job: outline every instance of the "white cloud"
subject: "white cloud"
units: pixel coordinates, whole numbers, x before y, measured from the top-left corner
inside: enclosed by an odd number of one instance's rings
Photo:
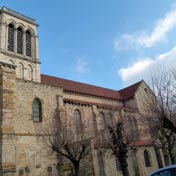
[[[176,6],[173,6],[173,7],[170,12],[167,13],[164,17],[164,18],[157,21],[153,29],[150,33],[146,31],[140,31],[133,34],[124,34],[121,36],[115,39],[114,40],[114,47],[116,50],[120,50],[124,49],[126,50],[134,48],[143,47],[151,47],[157,43],[165,39],[169,31],[170,32],[176,25]]]
[[[176,61],[176,46],[172,48],[169,52],[161,54],[158,56],[157,55],[157,60],[166,60],[164,59],[169,58],[169,60],[171,60]],[[169,63],[168,62],[168,64],[169,64]]]
[[[80,56],[77,60],[75,68],[76,72],[84,74],[88,73],[90,70],[89,64],[88,63],[85,57],[83,55],[81,58]]]
[[[161,67],[176,67],[176,46],[169,51],[165,53],[159,55],[152,59],[153,58],[142,58],[129,66],[125,68],[121,68],[118,72],[123,82],[124,86],[127,86],[143,79],[146,81],[149,81],[151,74],[152,70],[156,71]]]
[[[126,68],[121,68],[119,71],[119,73],[123,81],[125,81],[129,79],[129,77],[132,77],[139,74],[144,70],[148,68],[153,62],[154,61],[148,58],[138,61],[132,65]]]

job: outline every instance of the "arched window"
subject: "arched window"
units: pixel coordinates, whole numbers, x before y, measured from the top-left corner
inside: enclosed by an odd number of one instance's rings
[[[32,38],[31,34],[29,30],[27,30],[26,33],[26,56],[27,56],[31,57],[32,53],[31,51],[32,47]]]
[[[28,79],[31,80],[33,79],[33,69],[31,65],[28,65]]]
[[[22,63],[20,61],[19,66],[19,76],[20,78],[24,78],[24,67]]]
[[[35,98],[33,102],[33,121],[36,122],[42,122],[42,110],[41,103],[40,99],[36,98]]]
[[[151,166],[150,155],[149,151],[148,150],[144,150],[144,157],[145,165],[146,167],[150,167]]]
[[[104,113],[101,112],[99,116],[99,130],[103,130],[105,127],[105,120]]]
[[[126,119],[126,123],[125,127],[126,129],[126,133],[128,137],[129,138],[133,137],[134,140],[137,140],[139,136],[137,124],[137,121],[135,117],[131,116],[127,116]]]
[[[108,113],[108,117],[107,120],[108,126],[113,126],[113,121],[114,123],[113,116],[111,113]]]
[[[23,54],[23,31],[21,27],[18,27],[17,30],[17,53],[19,54]]]
[[[156,147],[155,146],[155,150],[158,163],[159,168],[162,168],[163,167],[163,163],[160,151],[160,148]]]
[[[9,24],[8,27],[8,46],[7,47],[9,51],[14,51],[14,30],[15,32],[14,27],[12,24]]]
[[[81,112],[77,109],[75,109],[74,112],[74,120],[75,128],[77,133],[81,133],[83,129],[82,125],[81,116]]]

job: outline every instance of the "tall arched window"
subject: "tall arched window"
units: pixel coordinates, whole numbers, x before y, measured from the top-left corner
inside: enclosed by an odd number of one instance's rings
[[[111,113],[108,113],[108,119],[107,117],[108,125],[109,126],[113,126],[113,121],[114,123],[113,116]]]
[[[81,133],[83,129],[82,124],[81,116],[81,112],[77,109],[75,109],[74,112],[74,120],[75,128],[77,133]]]
[[[98,122],[99,126],[99,130],[103,130],[105,127],[105,118],[104,113],[101,112],[99,116],[99,124]]]
[[[151,157],[150,159],[150,154],[148,150],[144,150],[144,157],[145,165],[146,167],[150,167],[151,165],[151,159],[150,161]]]
[[[15,32],[14,27],[12,24],[9,24],[8,27],[8,46],[7,47],[9,51],[14,51],[14,30]]]
[[[42,122],[42,108],[40,99],[36,98],[35,98],[33,102],[33,121],[36,122]]]
[[[27,56],[31,57],[32,53],[31,48],[32,50],[32,38],[31,34],[29,30],[27,30],[26,33],[26,56]]]
[[[17,53],[22,54],[23,54],[23,31],[21,27],[18,27],[17,30]]]
[[[129,138],[133,137],[134,140],[137,140],[139,136],[137,124],[136,118],[132,116],[127,116],[126,119],[126,123],[125,127],[126,129],[126,133],[128,137]]]

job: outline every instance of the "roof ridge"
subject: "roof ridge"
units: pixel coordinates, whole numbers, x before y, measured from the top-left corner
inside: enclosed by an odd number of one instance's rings
[[[91,84],[77,81],[72,80],[59,77],[49,75],[43,74],[41,74],[41,76],[45,76],[57,79],[60,79],[71,82],[81,84],[90,86],[104,89],[108,89],[107,90],[119,92],[118,90],[108,88],[104,87]]]
[[[116,90],[103,87],[89,84],[81,82],[71,80],[48,75],[42,74],[41,75],[41,83],[47,84],[53,86],[59,87],[67,91],[83,94],[90,95],[94,96],[107,98],[117,100],[127,100],[134,97],[136,91],[138,87],[143,80],[140,81],[123,89],[119,90]]]
[[[66,92],[67,91],[84,94],[90,95],[107,98],[118,100],[122,100],[122,98],[119,92],[116,90],[111,89],[102,87],[89,84],[75,81],[62,78],[58,78],[58,77],[41,74],[41,83],[42,83],[54,86],[63,88]]]
[[[133,84],[128,86],[128,87],[123,88],[117,91],[119,91],[120,92],[126,89],[129,89],[131,87],[136,86],[143,82],[144,80],[143,79]]]
[[[142,80],[125,88],[118,91],[121,96],[123,99],[123,100],[127,100],[133,98],[137,89],[139,86],[144,80]]]

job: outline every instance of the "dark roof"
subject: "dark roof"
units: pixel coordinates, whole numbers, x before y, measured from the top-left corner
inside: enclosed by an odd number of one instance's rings
[[[118,100],[126,100],[133,97],[141,81],[133,85],[119,91],[105,88],[92,85],[78,82],[56,77],[45,75],[42,74],[41,77],[41,83],[53,86],[62,88],[65,91],[73,92],[78,93],[95,96],[107,98]]]
[[[133,98],[135,94],[135,93],[137,90],[139,86],[143,80],[141,81],[140,81],[130,86],[123,89],[119,90],[119,92],[121,96],[122,98],[123,96],[123,100],[127,100]]]
[[[119,100],[123,99],[122,98],[118,91],[110,89],[100,87],[87,84],[73,81],[64,79],[51,76],[41,74],[41,83],[50,85],[62,88],[66,91],[78,93],[90,95],[97,96],[101,97],[114,99]]]

